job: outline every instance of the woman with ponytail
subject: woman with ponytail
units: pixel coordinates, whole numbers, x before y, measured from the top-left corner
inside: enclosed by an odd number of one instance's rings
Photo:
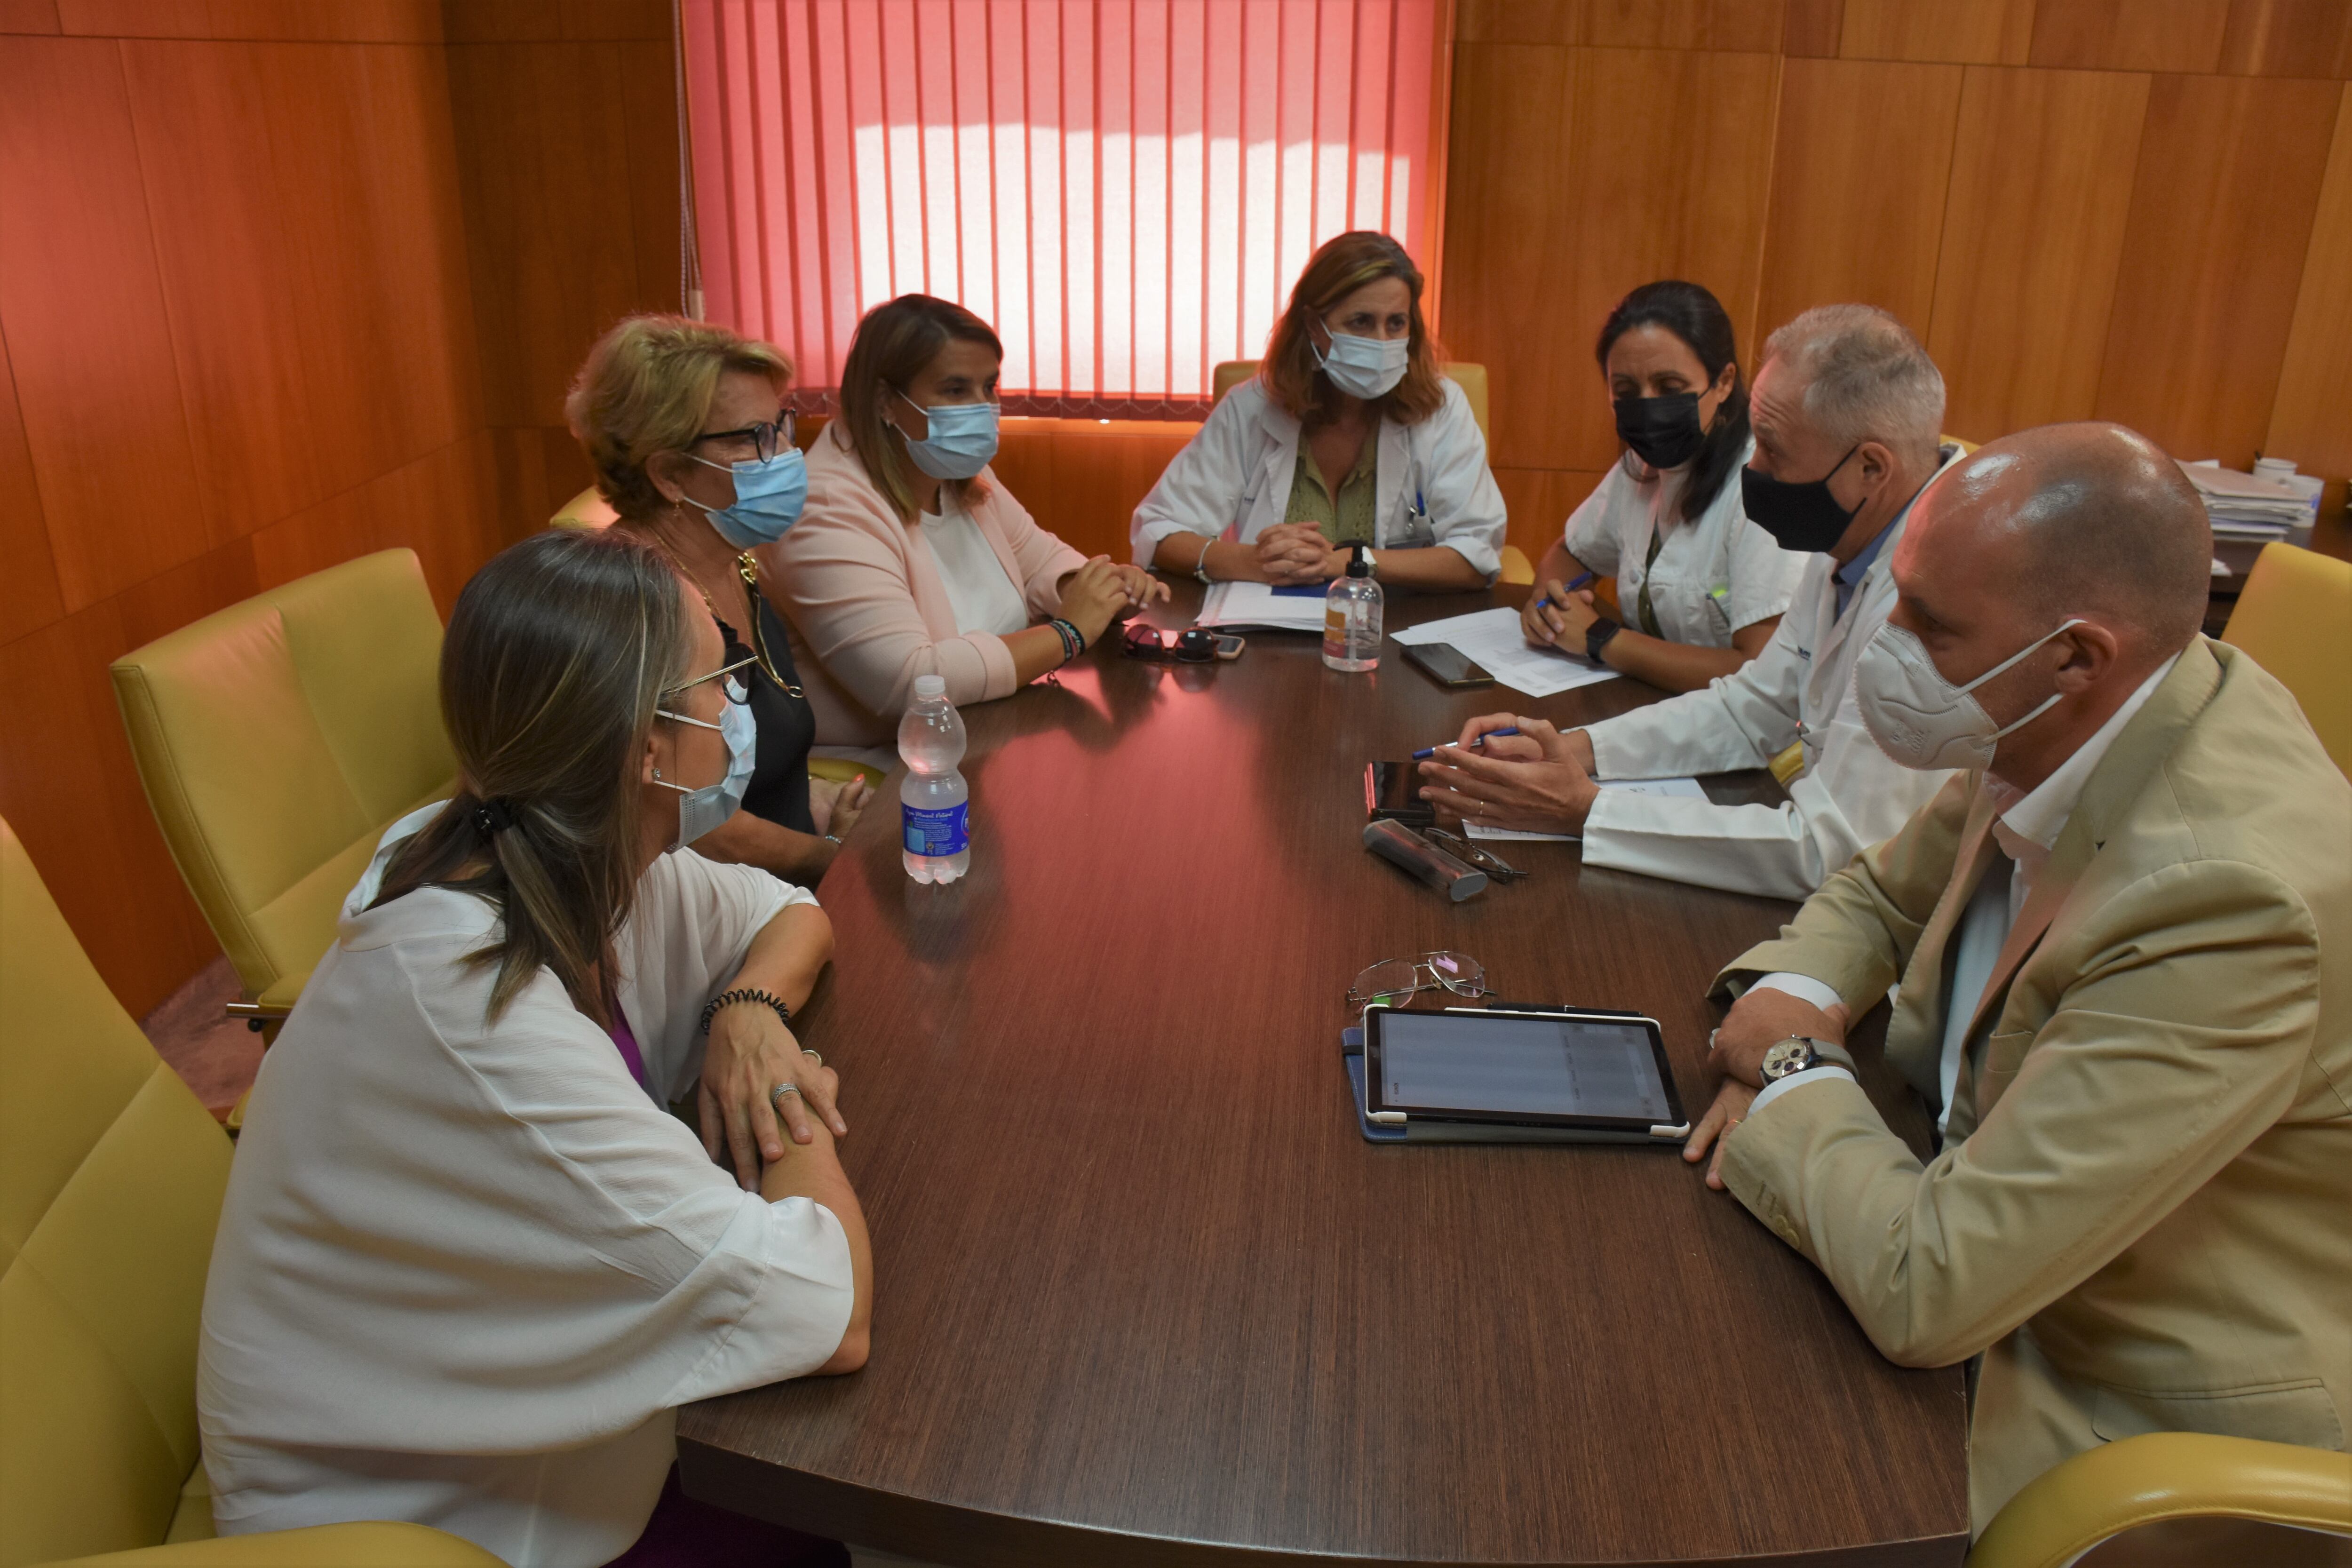
[[[490,561],[458,596],[441,655],[442,710],[461,772],[457,794],[389,834],[257,1081],[216,1237],[200,1341],[199,1409],[216,1526],[225,1534],[357,1520],[415,1520],[467,1537],[510,1563],[587,1568],[667,1550],[697,1563],[839,1561],[837,1550],[699,1509],[669,1488],[677,1405],[808,1373],[854,1372],[866,1356],[871,1269],[864,1222],[832,1142],[845,1132],[834,1073],[790,1028],[832,952],[831,926],[810,895],[760,869],[677,851],[732,814],[748,762],[742,678],[701,599],[656,548],[618,531],[541,533]],[[665,1105],[697,1099],[702,1141]]]
[[[1624,451],[1574,514],[1537,570],[1538,589],[1521,611],[1528,641],[1563,647],[1674,692],[1692,691],[1738,669],[1764,648],[1789,605],[1808,557],[1780,550],[1770,536],[1745,517],[1738,473],[1752,447],[1747,399],[1729,318],[1712,292],[1694,282],[1664,280],[1638,287],[1619,302],[1602,324],[1595,350]],[[1622,620],[1603,616],[1590,587],[1571,586],[1589,574],[1614,576]]]

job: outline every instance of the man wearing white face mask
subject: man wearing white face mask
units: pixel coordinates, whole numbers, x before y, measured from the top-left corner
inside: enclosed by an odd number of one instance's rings
[[[1334,237],[1308,260],[1271,336],[1257,377],[1231,390],[1138,508],[1131,532],[1136,563],[1211,583],[1231,579],[1287,584],[1322,583],[1344,571],[1353,543],[1383,584],[1439,592],[1486,587],[1498,573],[1507,514],[1465,393],[1443,374],[1421,311],[1422,274],[1389,235],[1358,230]]]
[[[1470,720],[1454,747],[1423,765],[1424,795],[1442,813],[1502,827],[1581,834],[1583,863],[1769,897],[1802,900],[1864,847],[1891,834],[1936,792],[1942,776],[1897,767],[1870,740],[1853,702],[1853,668],[1895,599],[1888,566],[1918,497],[1960,453],[1937,438],[1945,404],[1942,377],[1918,341],[1887,312],[1857,304],[1809,310],[1770,335],[1749,405],[1754,447],[1740,477],[1745,518],[1808,561],[1783,616],[1759,655],[1701,689],[1565,734],[1535,719],[1503,713]],[[1600,782],[1761,768],[1797,745],[1801,761],[1780,805],[1738,805],[1600,788]],[[1517,730],[1473,752],[1469,742],[1489,730]]]
[[[2352,1426],[2352,1348],[2342,1298],[2352,1271],[2352,794],[2285,689],[2240,652],[2200,637],[2211,541],[2201,503],[2166,455],[2121,426],[2079,424],[2023,432],[1966,458],[1922,503],[1892,563],[1900,602],[1856,668],[1857,701],[1873,735],[1906,768],[1964,768],[1905,828],[1828,880],[1780,937],[1735,959],[1717,986],[1740,994],[1710,1052],[1724,1082],[1685,1151],[1781,1237],[1819,1264],[1883,1352],[1904,1364],[1945,1365],[1976,1357],[1971,1509],[1979,1531],[2025,1482],[2074,1451],[2140,1431],[2198,1429],[2336,1449]],[[1900,980],[1885,1056],[1936,1115],[1940,1152],[1925,1163],[1885,1124],[1849,1071],[1843,1028]]]

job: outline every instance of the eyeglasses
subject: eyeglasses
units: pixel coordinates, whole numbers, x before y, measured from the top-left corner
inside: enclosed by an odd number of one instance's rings
[[[736,439],[750,439],[761,463],[771,461],[782,450],[796,444],[796,423],[794,410],[783,408],[773,421],[727,431],[698,435],[689,445]]]
[[[749,691],[742,682],[735,678],[735,673],[758,663],[755,655],[681,683],[662,692],[660,700],[664,702],[694,687],[716,679],[725,678],[724,692],[729,700],[739,705],[749,703]],[[682,717],[656,709],[665,717]]]
[[[1465,953],[1448,950],[1424,953],[1418,958],[1383,961],[1363,969],[1349,988],[1346,999],[1360,1012],[1371,1005],[1397,1005],[1401,1000],[1421,992],[1440,989],[1455,995],[1470,999],[1491,994],[1482,964]]]

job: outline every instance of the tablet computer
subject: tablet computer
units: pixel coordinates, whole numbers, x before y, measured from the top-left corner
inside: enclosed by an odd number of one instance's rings
[[[1689,1132],[1655,1021],[1638,1015],[1605,1011],[1465,1009],[1418,1012],[1375,1006],[1364,1012],[1365,1112],[1369,1121],[1392,1126],[1425,1121],[1541,1128],[1597,1140],[1680,1144]]]

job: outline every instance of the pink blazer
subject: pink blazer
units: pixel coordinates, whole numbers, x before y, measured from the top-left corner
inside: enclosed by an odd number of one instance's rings
[[[960,633],[933,555],[919,526],[900,521],[835,423],[822,433],[806,454],[810,489],[803,515],[780,541],[759,551],[763,590],[788,619],[794,634],[796,665],[815,715],[817,744],[868,745],[891,740],[919,675],[943,676],[949,700],[960,705],[1002,698],[1017,689],[1013,659],[1003,638],[991,633]],[[971,514],[1037,621],[1049,618],[1059,605],[1059,580],[1085,563],[1085,556],[1037,525],[990,469],[983,470],[971,496]]]

